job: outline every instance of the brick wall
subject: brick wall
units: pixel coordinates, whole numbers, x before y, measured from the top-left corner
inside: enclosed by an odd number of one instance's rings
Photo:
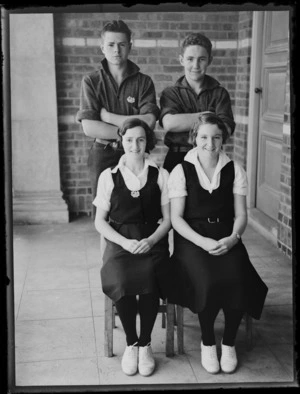
[[[283,141],[281,161],[280,188],[280,200],[278,220],[278,247],[286,254],[290,257],[292,257],[292,221],[291,180],[291,132],[290,109],[290,80],[289,63],[287,69],[285,105],[285,109],[283,129]]]
[[[248,122],[249,96],[250,74],[251,39],[252,35],[252,12],[250,11],[239,12],[238,28],[237,26],[238,34],[237,68],[236,79],[235,102],[235,113],[236,129],[234,135],[234,159],[240,162],[246,170],[247,154]]]
[[[238,24],[242,30],[242,23],[237,12],[174,12],[148,13],[138,12],[136,13],[63,13],[54,15],[57,87],[60,165],[62,188],[71,214],[91,214],[91,192],[86,164],[89,150],[92,140],[85,136],[80,125],[75,123],[75,116],[79,106],[79,95],[81,78],[84,74],[94,70],[103,58],[99,46],[99,32],[105,23],[113,19],[121,18],[127,23],[133,32],[133,48],[130,55],[130,59],[138,64],[143,72],[151,76],[155,84],[158,103],[160,94],[164,88],[174,83],[184,73],[178,59],[180,45],[187,33],[200,31],[207,35],[213,43],[213,61],[208,70],[208,74],[218,79],[229,92],[232,99],[233,112],[237,101],[241,112],[242,106],[243,73],[240,74],[241,85],[237,92],[236,77],[237,70]],[[163,143],[164,131],[157,126],[156,131],[158,139],[157,147],[151,152],[157,163],[162,163],[167,150]],[[225,150],[231,156],[234,148],[232,138],[227,144]]]

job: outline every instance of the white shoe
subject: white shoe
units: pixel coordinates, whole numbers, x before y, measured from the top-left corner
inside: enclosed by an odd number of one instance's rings
[[[154,370],[155,366],[155,361],[153,357],[153,354],[152,349],[150,343],[148,345],[143,347],[139,347],[139,356],[138,365],[139,373],[143,376],[147,376],[151,375]]]
[[[220,362],[222,371],[226,373],[231,373],[236,369],[238,361],[237,358],[236,351],[234,346],[229,346],[225,345],[221,344],[222,353]]]
[[[122,359],[121,364],[123,372],[127,375],[133,375],[137,372],[138,364],[138,346],[134,346],[138,343],[136,342],[134,345],[126,346]]]
[[[220,368],[220,366],[217,355],[216,345],[209,346],[205,346],[201,340],[201,361],[202,365],[207,372],[214,374],[219,372]]]

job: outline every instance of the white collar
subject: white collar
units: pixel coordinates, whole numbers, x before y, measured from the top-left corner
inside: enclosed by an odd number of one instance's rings
[[[118,164],[111,170],[112,173],[116,173],[118,169],[123,170],[126,168],[128,168],[126,165],[126,156],[124,153],[119,160]],[[145,158],[143,171],[144,171],[150,166],[152,166],[158,168],[157,164],[151,159],[150,158],[148,153],[145,153],[144,158]]]
[[[192,149],[185,155],[184,160],[193,164],[197,167],[197,166],[201,165],[198,159],[197,151],[197,147],[196,147]],[[219,173],[222,169],[231,159],[227,156],[225,152],[221,150],[219,154],[219,157],[215,172],[215,174]]]

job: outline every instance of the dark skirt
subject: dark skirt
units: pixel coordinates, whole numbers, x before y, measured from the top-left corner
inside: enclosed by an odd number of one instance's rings
[[[175,232],[174,237],[174,252],[171,259],[173,271],[172,279],[173,283],[169,291],[168,298],[169,302],[181,305],[189,308],[192,312],[197,313],[201,312],[207,304],[218,304],[221,308],[226,307],[245,311],[251,316],[257,319],[260,318],[262,310],[268,289],[258,274],[251,262],[245,247],[241,240],[231,249],[225,254],[221,256],[214,256],[192,243]],[[230,235],[232,231],[232,223],[213,223],[195,222],[189,223],[193,229],[203,236],[210,237],[217,240]]]
[[[153,293],[157,293],[162,299],[166,298],[165,284],[168,278],[170,267],[168,236],[166,236],[152,247],[149,252],[141,254],[133,254],[125,250],[120,246],[106,239],[107,244],[103,256],[103,265],[101,269],[101,279],[103,292],[115,302],[125,295],[135,295]],[[124,224],[117,226],[113,225],[117,231],[127,238],[140,240],[149,236],[156,230],[159,224]]]

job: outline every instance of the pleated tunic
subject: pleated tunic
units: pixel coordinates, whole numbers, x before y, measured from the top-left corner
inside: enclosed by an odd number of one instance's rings
[[[164,285],[167,274],[167,270],[170,266],[168,237],[167,235],[154,245],[149,252],[141,254],[133,254],[127,251],[117,244],[108,240],[103,257],[103,265],[101,269],[101,279],[103,292],[115,302],[125,295],[135,295],[151,293],[157,293],[163,300],[166,296],[164,290]],[[127,188],[123,177],[120,170],[112,174],[114,186],[111,196],[111,206],[109,214],[109,224],[118,232],[127,238],[140,240],[148,237],[153,234],[159,225],[158,222],[162,217],[161,206],[161,192],[157,183],[158,175],[158,168],[149,165],[147,180],[146,185],[137,192],[133,192]]]
[[[209,304],[216,303],[221,307],[227,307],[244,311],[256,319],[260,318],[268,289],[256,271],[249,258],[246,248],[241,240],[225,254],[220,256],[214,256],[174,231],[174,252],[172,256],[172,264],[175,280],[173,287],[169,294],[168,300],[188,308],[195,313],[199,313]],[[210,193],[201,186],[194,164],[184,160],[182,165],[186,181],[187,194],[185,202],[184,218],[193,230],[205,237],[209,237],[217,240],[232,235],[234,217],[234,204],[233,185],[235,173],[233,161],[229,161],[221,170],[219,187]]]

